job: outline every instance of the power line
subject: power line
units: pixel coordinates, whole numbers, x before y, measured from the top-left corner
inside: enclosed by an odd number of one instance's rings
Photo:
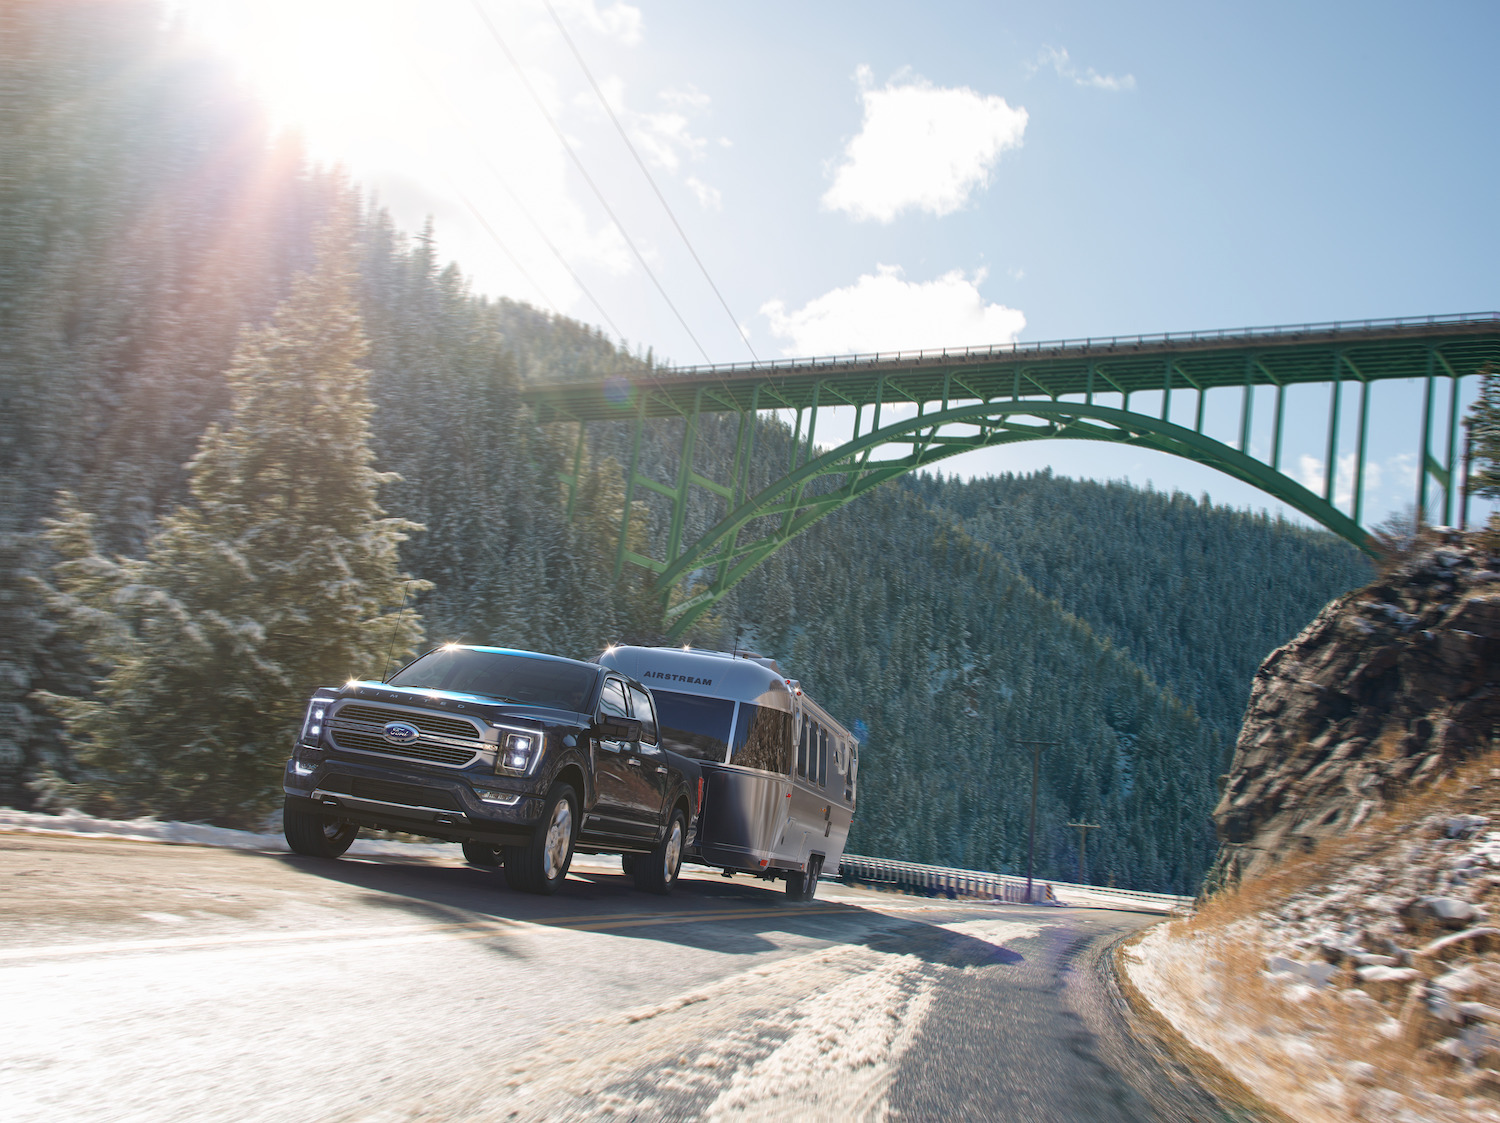
[[[571,266],[512,188],[504,175],[482,151],[476,149],[485,164],[514,204],[561,265],[582,291],[615,334],[616,338],[623,340],[624,336],[597,298]],[[436,86],[424,70],[418,65],[418,73],[432,95],[447,111],[461,130],[469,131],[451,102]]]
[[[458,185],[451,175],[445,174],[451,188],[474,217],[479,222],[526,280],[535,288],[545,302],[560,319],[564,315],[544,289],[529,273],[484,216]]]
[[[759,359],[744,330],[706,268],[636,148],[613,111],[586,63],[549,0],[543,0],[561,35],[584,73],[605,111],[664,209],[687,249],[754,359]]]
[[[569,142],[546,107],[545,103],[527,78],[524,71],[478,0],[471,0],[472,5],[485,24],[490,34],[509,61],[561,144],[665,302],[707,363],[712,364],[712,360],[695,335],[628,234]]]

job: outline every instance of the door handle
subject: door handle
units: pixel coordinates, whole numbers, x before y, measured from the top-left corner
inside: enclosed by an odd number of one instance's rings
[[[656,767],[656,772],[660,774],[666,774],[669,770],[664,766],[660,766],[660,765]]]
[[[626,762],[629,766],[640,767],[641,762],[640,762],[639,758],[633,757],[626,758]]]

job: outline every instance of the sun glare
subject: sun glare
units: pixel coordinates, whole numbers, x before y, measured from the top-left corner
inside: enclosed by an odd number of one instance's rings
[[[314,158],[359,163],[410,124],[413,113],[408,74],[397,62],[395,6],[379,0],[181,0],[176,7],[187,27],[232,62],[263,103],[276,126],[302,134]]]

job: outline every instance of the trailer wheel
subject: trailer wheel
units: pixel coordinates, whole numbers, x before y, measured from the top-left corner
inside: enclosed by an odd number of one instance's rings
[[[577,826],[577,798],[572,787],[565,783],[558,783],[552,787],[545,802],[543,814],[527,845],[504,847],[504,869],[507,883],[512,889],[544,895],[553,895],[565,880],[572,856]]]
[[[465,840],[462,844],[462,851],[467,862],[474,866],[484,868],[496,868],[500,866],[500,857],[495,847],[473,840]]]
[[[359,827],[355,824],[344,821],[331,814],[306,810],[304,806],[288,797],[284,806],[284,835],[291,850],[300,855],[333,859],[344,855],[358,835]]]
[[[806,878],[806,884],[802,900],[810,901],[814,898],[823,867],[823,857],[815,856],[810,860]]]
[[[684,818],[680,810],[674,810],[666,831],[661,841],[651,854],[636,856],[634,864],[634,877],[637,888],[662,895],[669,895],[679,876],[686,831]]]

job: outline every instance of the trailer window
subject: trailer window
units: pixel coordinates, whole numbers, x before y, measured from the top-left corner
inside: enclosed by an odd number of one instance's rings
[[[826,788],[827,778],[827,732],[820,727],[818,733],[817,780],[818,785]]]
[[[809,742],[811,733],[812,725],[811,721],[804,719],[802,724],[800,738],[798,742],[796,772],[799,777],[806,777],[808,773]]]
[[[723,762],[727,754],[734,709],[733,701],[684,694],[653,688],[660,728],[660,745],[681,755],[703,760]]]
[[[739,720],[736,725],[731,764],[787,775],[791,774],[794,762],[793,749],[793,718],[788,712],[741,702]]]

